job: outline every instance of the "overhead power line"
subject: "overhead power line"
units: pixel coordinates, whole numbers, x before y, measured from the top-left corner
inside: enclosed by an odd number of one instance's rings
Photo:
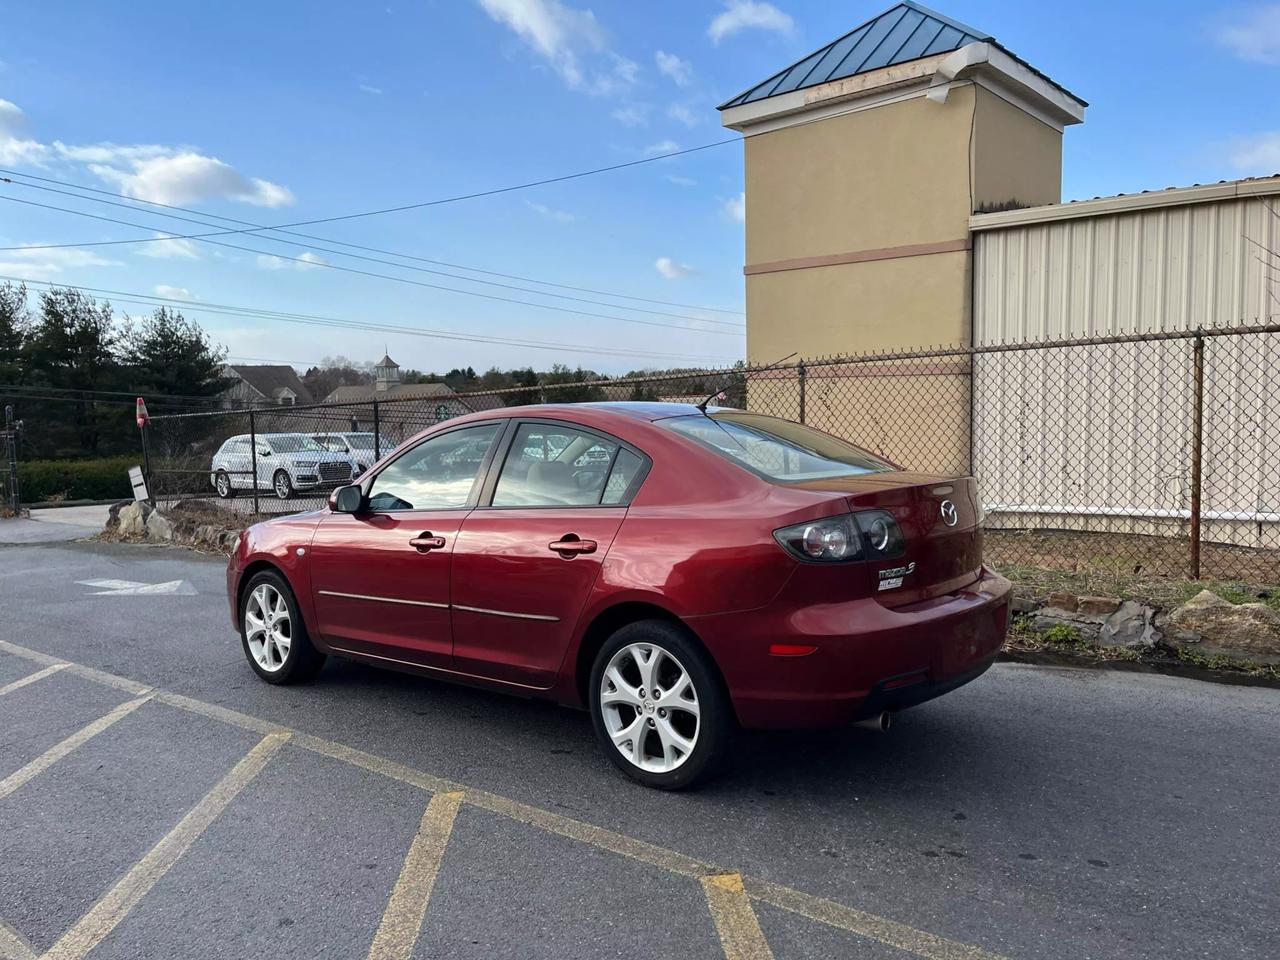
[[[316,267],[474,297],[580,316],[697,333],[740,336],[741,330],[701,330],[693,327],[592,312],[473,291],[329,263],[322,260],[309,260],[299,257],[291,257],[265,250],[205,238],[202,242],[311,267]],[[152,227],[72,209],[9,196],[0,196],[1,200],[151,231]]]
[[[277,228],[287,228],[345,221],[451,204],[574,180],[695,153],[727,144],[740,142],[741,137],[732,137],[710,143],[633,160],[553,177],[426,201],[415,202],[366,211],[280,224]]]
[[[490,280],[479,279],[448,272],[345,251],[311,243],[312,248],[326,253],[413,271],[499,288],[594,305],[735,328],[740,331],[745,325],[739,322],[719,320],[616,304],[598,300],[538,290]],[[150,215],[209,225],[207,220],[143,210],[132,204],[95,197],[85,197],[71,191],[17,181],[4,177],[0,181],[10,184],[135,211]],[[208,238],[251,232],[238,230],[220,230],[207,234],[167,235],[139,238],[146,242],[169,240],[197,240],[201,242],[211,242]],[[114,240],[77,245],[81,247],[98,247],[135,243],[139,240]],[[39,246],[0,247],[0,251],[46,249]],[[290,241],[258,233],[259,237],[270,242],[294,244]],[[152,232],[156,231],[156,227],[109,220]],[[53,209],[85,216],[94,215],[59,207]],[[456,291],[473,295],[474,291]]]
[[[112,201],[112,205],[140,210],[135,204],[192,214],[205,218],[205,222],[215,220],[242,225],[250,229],[209,233],[73,243],[32,245],[25,247],[7,247],[0,250],[53,249],[141,244],[173,240],[194,239],[238,233],[259,233],[268,231],[310,241],[330,244],[500,278],[613,298],[744,317],[743,311],[643,297],[610,291],[566,284],[423,257],[417,255],[295,231],[141,198],[129,198],[131,204]],[[54,184],[89,193],[115,198],[121,196],[110,191],[68,181],[0,168],[0,173],[28,180]],[[0,181],[35,187],[31,184],[0,177]],[[172,217],[180,221],[188,218]],[[81,199],[95,199],[90,197],[77,197]]]
[[[28,278],[0,275],[0,280],[52,288],[63,287],[112,298],[119,302],[129,302],[149,307],[174,304],[182,306],[186,312],[227,315],[381,333],[401,334],[436,339],[490,344],[603,356],[638,357],[666,360],[689,360],[733,362],[732,358],[714,356],[664,353],[640,350],[620,349],[615,350],[579,344],[482,335],[377,322],[357,321],[317,315],[268,310],[108,289]]]

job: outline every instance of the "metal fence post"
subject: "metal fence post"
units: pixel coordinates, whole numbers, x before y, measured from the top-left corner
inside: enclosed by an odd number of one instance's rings
[[[802,359],[797,365],[797,369],[799,385],[799,422],[803,424],[806,423],[807,384],[807,369],[805,364]]]
[[[253,493],[253,507],[255,516],[260,512],[259,503],[257,465],[256,420],[254,411],[250,408],[249,415],[249,421],[251,448],[251,462]]]
[[[379,403],[376,399],[372,401],[373,413],[374,454],[375,461],[381,458],[380,441],[380,410]]]
[[[1201,545],[1202,479],[1204,362],[1204,338],[1201,330],[1197,329],[1193,347],[1193,404],[1190,527],[1190,577],[1195,580],[1200,579]]]
[[[12,405],[5,405],[5,441],[9,480],[7,493],[14,516],[20,515],[21,502],[20,489],[17,466],[16,443],[16,428],[14,418],[14,409]]]

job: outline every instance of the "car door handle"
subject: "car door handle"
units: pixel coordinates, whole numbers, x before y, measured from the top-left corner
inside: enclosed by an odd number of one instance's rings
[[[594,553],[597,548],[597,541],[580,539],[576,535],[568,534],[561,539],[548,544],[548,548],[564,557],[569,558],[575,555]]]
[[[444,547],[446,542],[444,537],[438,536],[434,536],[428,532],[410,540],[410,545],[420,552],[424,553],[436,549],[440,549]]]

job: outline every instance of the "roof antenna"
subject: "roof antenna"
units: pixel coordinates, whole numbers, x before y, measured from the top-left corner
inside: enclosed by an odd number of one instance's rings
[[[762,373],[775,368],[798,355],[796,351],[758,370],[748,372]],[[715,399],[723,394],[725,390],[721,389],[714,392],[702,400],[696,407],[699,411],[705,415],[707,407],[711,400]]]

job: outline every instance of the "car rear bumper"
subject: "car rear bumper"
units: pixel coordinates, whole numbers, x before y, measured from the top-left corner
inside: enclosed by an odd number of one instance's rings
[[[738,719],[744,727],[762,729],[830,727],[848,723],[884,710],[901,710],[941,695],[980,676],[991,665],[1001,648],[1008,624],[1011,583],[984,567],[980,577],[960,591],[907,607],[889,608],[871,598],[828,604],[789,605],[777,602],[755,611],[690,619],[690,624],[708,646],[724,674]],[[769,651],[775,644],[817,648],[803,656],[779,656]]]

